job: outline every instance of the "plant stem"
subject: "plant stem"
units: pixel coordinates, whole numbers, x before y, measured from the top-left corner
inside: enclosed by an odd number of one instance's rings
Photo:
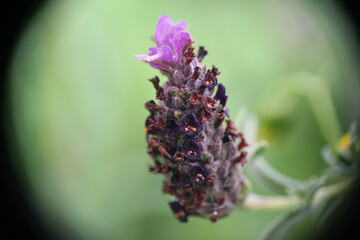
[[[264,186],[265,186],[278,194],[286,194],[290,191],[304,189],[306,185],[305,181],[296,180],[289,177],[279,172],[274,168],[265,160],[263,156],[258,156],[250,162],[250,166],[244,170],[255,180]]]
[[[295,206],[298,206],[300,203],[300,199],[290,196],[262,196],[252,193],[250,193],[246,198],[241,207],[245,209],[252,210],[280,210],[291,209]]]
[[[316,206],[327,200],[340,194],[349,188],[351,184],[351,181],[341,181],[343,182],[336,183],[329,186],[322,187],[317,190],[314,195],[311,204],[315,206]]]
[[[302,205],[309,204],[315,207],[324,202],[335,196],[340,194],[347,190],[350,185],[351,181],[343,181],[341,182],[319,188],[315,193],[310,203],[307,203],[305,199],[302,199],[293,195],[281,196],[261,196],[253,193],[249,193],[245,199],[241,206],[243,209],[254,210],[286,210],[293,209]]]

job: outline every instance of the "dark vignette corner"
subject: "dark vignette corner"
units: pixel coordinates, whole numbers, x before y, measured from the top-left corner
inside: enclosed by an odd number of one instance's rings
[[[1,90],[0,94],[2,107],[1,116],[1,134],[0,179],[0,196],[0,239],[56,239],[45,226],[41,221],[39,217],[33,209],[27,197],[25,189],[17,177],[17,173],[14,168],[13,159],[19,157],[13,154],[7,134],[11,133],[12,127],[12,120],[10,117],[8,106],[9,106],[7,88],[8,84],[7,79],[7,72],[13,51],[17,41],[26,27],[28,22],[39,10],[46,0],[24,0],[22,1],[9,1],[1,6],[1,26],[2,32],[0,40],[1,46],[0,59],[0,70]],[[337,218],[330,223],[329,230],[324,232],[320,238],[323,239],[333,239],[334,236],[346,236],[355,229],[359,222],[358,215],[354,214],[354,210],[359,213],[358,201],[353,201],[359,199],[359,191],[354,191],[348,206],[344,210]],[[358,42],[360,37],[357,2],[349,0],[337,0],[336,2],[342,7],[350,23],[352,23]]]
[[[13,51],[19,38],[20,38],[29,21],[39,10],[45,2],[45,0],[24,0],[20,1],[8,1],[2,4],[0,18],[2,32],[0,40],[1,46],[0,74],[1,86],[1,90],[0,94],[1,100],[1,131],[0,181],[0,239],[56,239],[44,225],[32,207],[26,193],[26,189],[17,176],[18,174],[13,163],[19,157],[13,154],[16,152],[9,136],[13,129],[12,121],[9,107],[8,92],[9,83],[7,78]]]

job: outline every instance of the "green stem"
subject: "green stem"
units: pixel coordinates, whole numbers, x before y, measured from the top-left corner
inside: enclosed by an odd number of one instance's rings
[[[291,209],[300,204],[300,200],[298,198],[289,196],[262,196],[252,193],[250,193],[246,198],[242,205],[240,206],[244,209],[251,210],[278,210]]]
[[[250,162],[252,166],[250,166],[244,170],[255,180],[264,186],[265,186],[278,194],[286,194],[295,190],[300,190],[305,188],[306,182],[298,180],[293,179],[279,172],[275,169],[268,163],[266,161],[262,156],[258,156]]]
[[[315,193],[312,200],[311,204],[314,206],[316,206],[329,199],[343,192],[349,188],[351,184],[351,181],[343,181],[332,185],[319,188]]]
[[[254,210],[287,210],[296,208],[302,205],[306,205],[307,204],[306,200],[291,195],[285,196],[261,196],[253,193],[249,193],[245,199],[241,206],[243,209]],[[342,193],[347,190],[350,185],[351,181],[343,181],[338,183],[327,186],[322,187],[317,190],[313,196],[312,200],[308,204],[311,206],[315,207],[324,202]]]

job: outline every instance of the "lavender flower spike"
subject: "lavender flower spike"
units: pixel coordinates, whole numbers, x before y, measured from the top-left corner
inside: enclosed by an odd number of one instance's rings
[[[174,24],[168,15],[162,15],[158,21],[155,32],[155,37],[156,47],[149,47],[149,55],[135,55],[135,57],[145,62],[149,63],[153,67],[165,71],[169,71],[169,69],[174,69],[180,61],[185,48],[190,45],[193,41],[189,33],[184,31],[188,28],[184,20]]]
[[[242,133],[238,132],[230,119],[225,119],[228,113],[225,106],[227,99],[224,85],[218,83],[217,77],[220,73],[214,65],[211,69],[206,69],[206,65],[201,66],[200,62],[206,55],[202,49],[200,58],[195,55],[190,34],[184,31],[187,27],[184,21],[173,24],[167,15],[161,17],[157,24],[155,34],[156,47],[150,49],[150,55],[134,56],[160,70],[168,78],[162,87],[158,76],[149,79],[155,87],[158,104],[153,101],[148,101],[144,106],[151,112],[145,123],[146,138],[148,142],[148,153],[154,159],[150,171],[156,174],[160,173],[164,175],[163,192],[174,196],[175,200],[169,204],[174,216],[181,222],[187,222],[189,216],[200,216],[208,218],[214,222],[220,217],[226,216],[233,212],[237,203],[244,199],[244,178],[240,170],[246,162],[246,152],[243,148],[247,145]],[[216,95],[211,97],[216,90]]]

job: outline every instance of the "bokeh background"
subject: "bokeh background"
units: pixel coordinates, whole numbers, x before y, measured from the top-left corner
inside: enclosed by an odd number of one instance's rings
[[[196,46],[205,46],[209,53],[203,61],[209,66],[216,65],[222,73],[218,80],[228,87],[228,104],[232,118],[243,107],[259,117],[259,139],[267,139],[271,145],[265,155],[268,161],[281,172],[298,179],[305,179],[319,174],[326,165],[321,159],[320,148],[326,144],[333,144],[346,130],[352,120],[360,119],[360,110],[356,105],[360,99],[358,47],[350,24],[334,1],[282,1],[278,0],[256,1],[189,1],[142,0],[130,1],[106,0],[70,1],[48,1],[28,24],[14,53],[9,77],[11,82],[9,92],[13,130],[12,134],[13,150],[19,157],[16,164],[20,179],[26,186],[27,198],[48,229],[64,239],[257,239],[270,223],[285,212],[252,212],[239,209],[232,215],[213,224],[203,219],[191,218],[189,224],[180,224],[172,215],[167,205],[171,198],[161,193],[161,177],[148,173],[146,165],[151,162],[146,153],[146,144],[143,128],[147,113],[143,106],[146,101],[155,97],[154,91],[147,79],[160,74],[132,56],[147,53],[147,48],[155,44],[149,39],[154,33],[156,21],[163,14],[169,14],[174,21],[185,20]],[[310,238],[316,226],[305,222],[296,228],[290,239]],[[267,190],[255,184],[254,191],[261,194],[270,194]],[[322,106],[331,106],[329,111],[316,112]],[[336,112],[335,123],[330,112]],[[161,82],[167,80],[161,75]]]

